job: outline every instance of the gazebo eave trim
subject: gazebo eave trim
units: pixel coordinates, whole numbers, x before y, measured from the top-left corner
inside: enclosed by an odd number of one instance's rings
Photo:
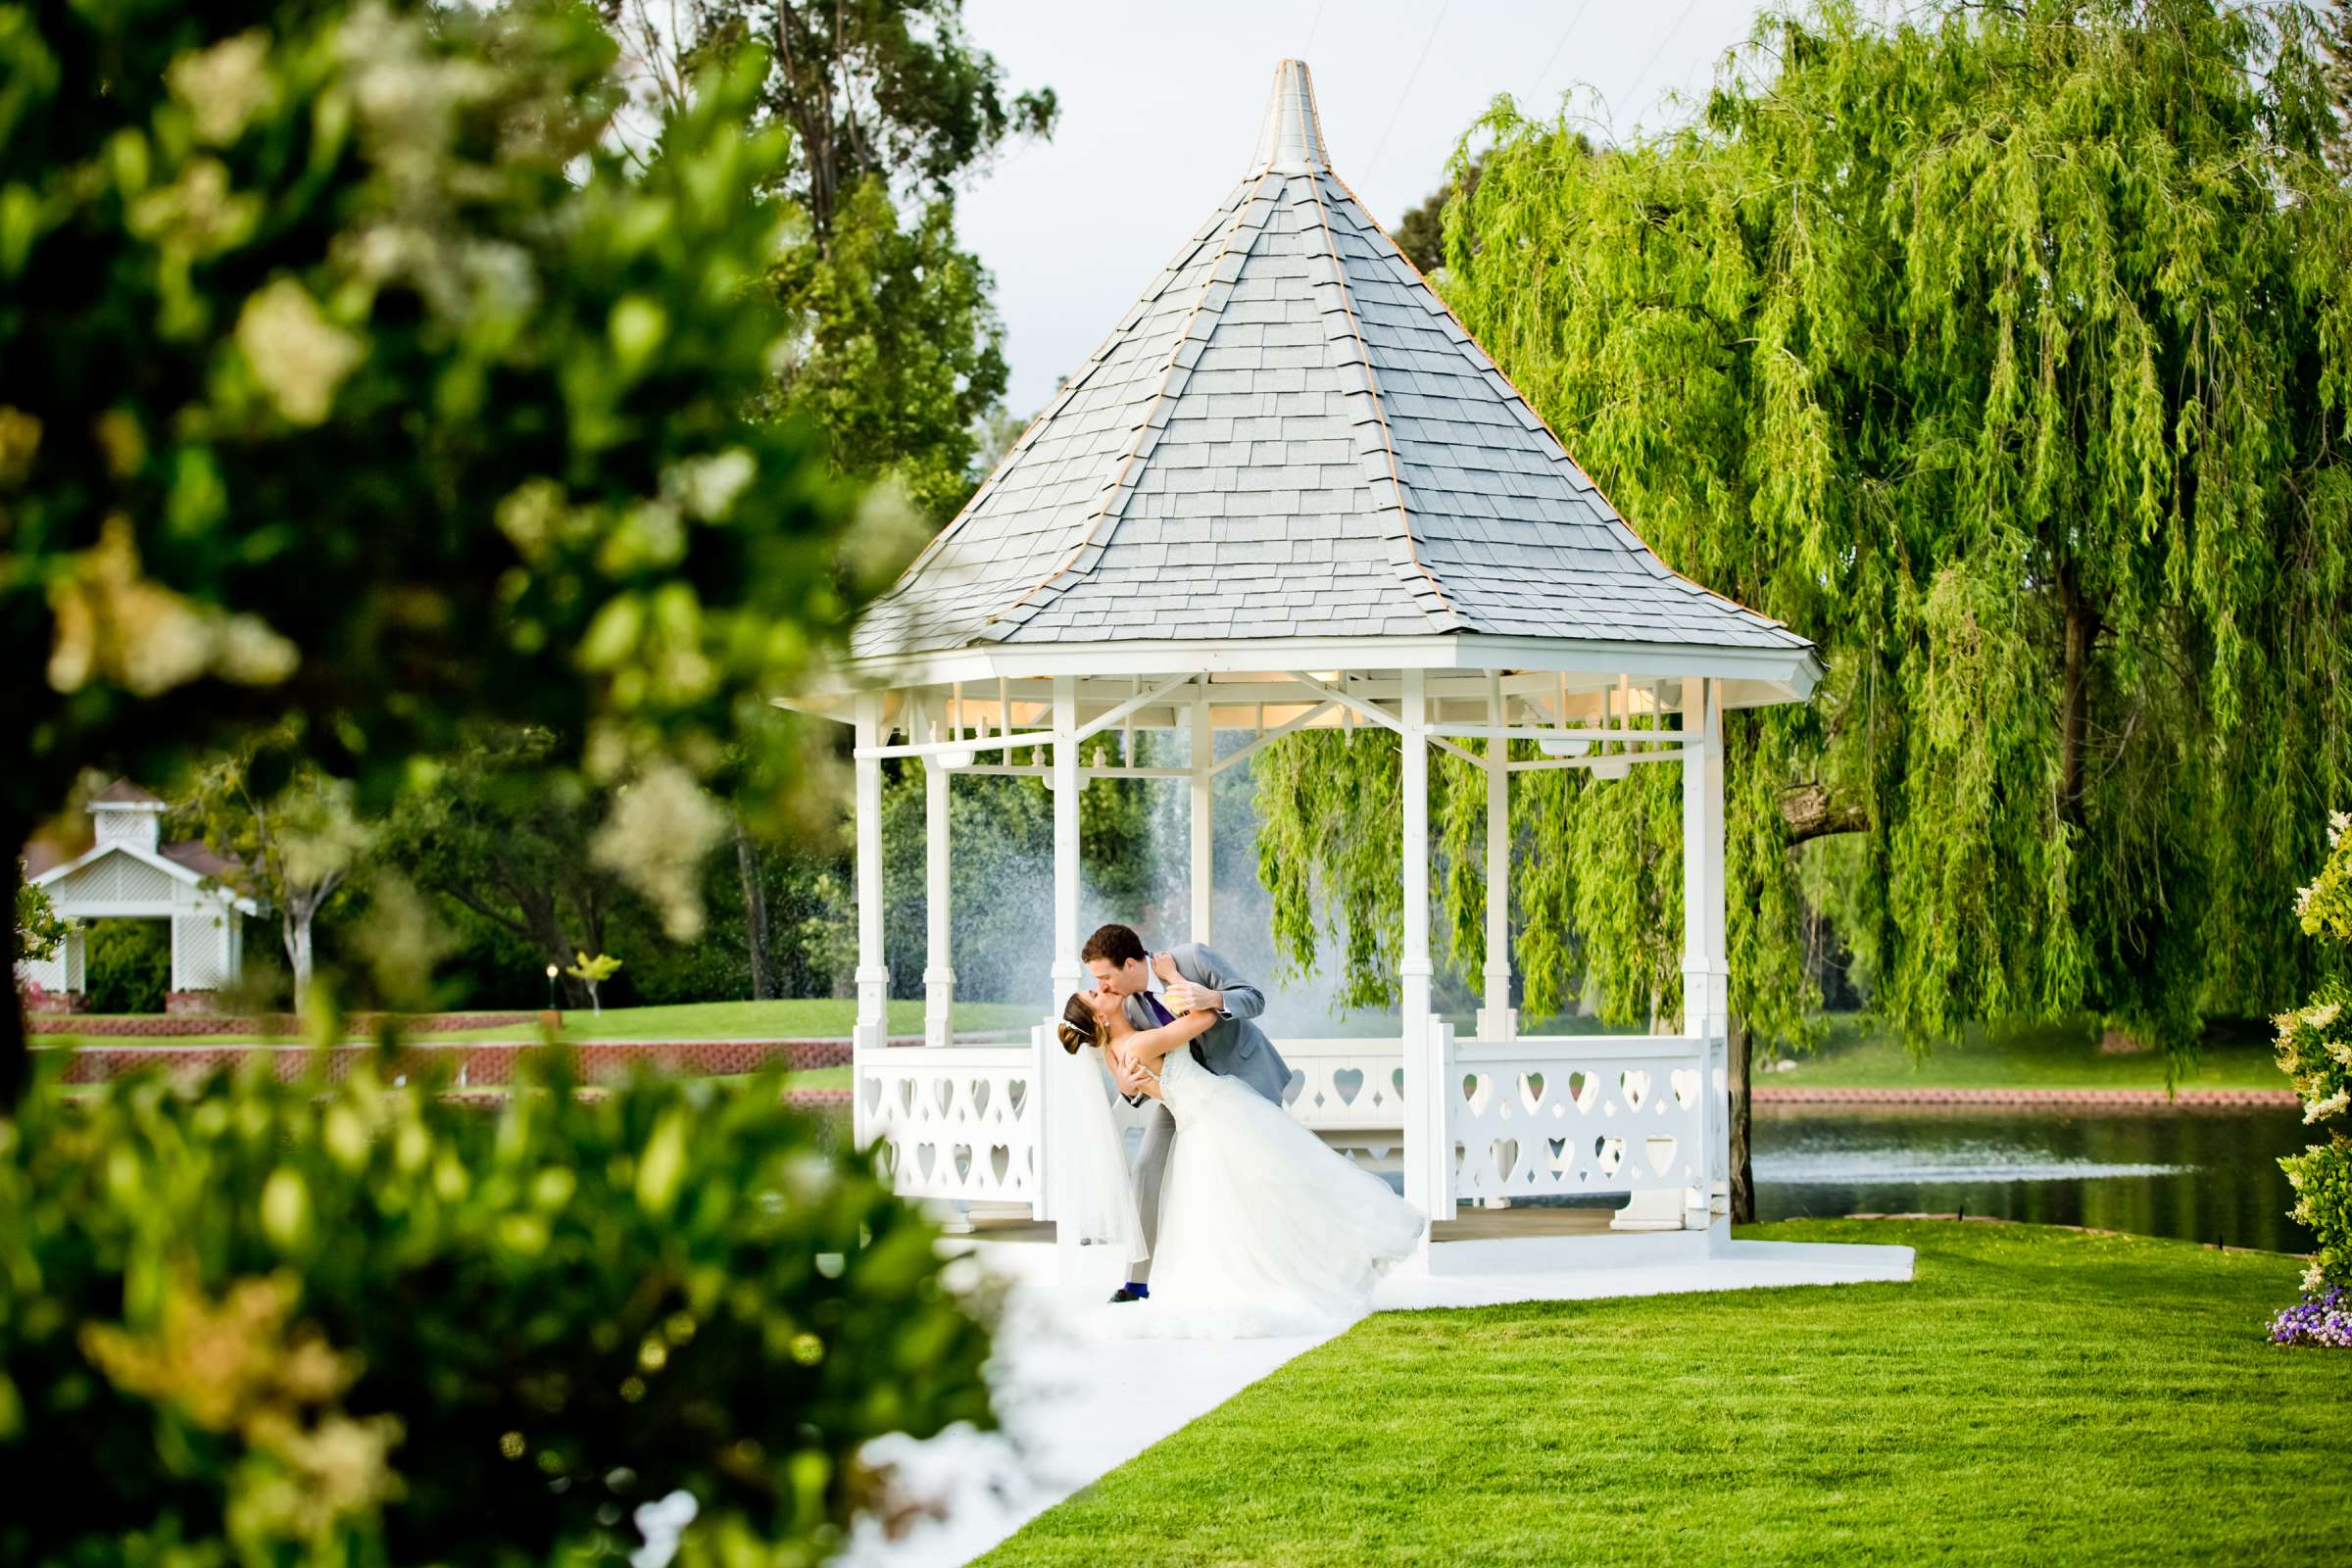
[[[825,713],[854,692],[970,681],[1062,675],[1163,675],[1307,668],[1462,670],[1506,669],[1621,674],[1642,677],[1701,677],[1759,683],[1785,693],[1784,702],[1806,702],[1825,671],[1813,648],[1746,649],[1700,645],[1522,637],[1464,633],[1437,633],[1414,637],[1174,640],[989,645],[906,655],[877,656],[840,663],[805,692],[780,700],[785,707]]]
[[[109,855],[121,854],[167,874],[199,891],[213,892],[223,902],[247,916],[260,916],[261,906],[257,901],[219,883],[208,889],[206,876],[159,854],[146,851],[133,844],[115,841],[96,845],[81,855],[28,879],[31,886],[46,887],[75,873]]]

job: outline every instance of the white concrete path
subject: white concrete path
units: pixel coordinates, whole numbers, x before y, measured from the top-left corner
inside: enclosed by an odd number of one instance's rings
[[[890,1542],[872,1521],[861,1525],[839,1562],[854,1568],[948,1568],[982,1554],[1037,1515],[1331,1336],[1229,1342],[1163,1340],[1089,1342],[1083,1325],[1102,1312],[1102,1287],[1062,1287],[1050,1281],[1054,1249],[1041,1245],[982,1247],[975,1261],[1010,1292],[990,1377],[1003,1428],[987,1435],[960,1427],[924,1442],[893,1437],[868,1446],[869,1460],[897,1466],[903,1493],[936,1501],[942,1513]],[[1548,1272],[1391,1276],[1374,1297],[1377,1311],[1910,1279],[1912,1249],[1716,1240],[1705,1259]]]

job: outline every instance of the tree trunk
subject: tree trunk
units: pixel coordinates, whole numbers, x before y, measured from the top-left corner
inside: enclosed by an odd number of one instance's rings
[[[24,870],[16,849],[27,837],[26,824],[9,824],[0,834],[7,839],[7,915],[4,935],[0,935],[0,970],[10,977],[9,1003],[0,1012],[0,1117],[12,1117],[31,1073],[22,992],[17,983],[18,933],[16,917],[16,898]]]
[[[768,938],[766,906],[758,853],[739,820],[734,824],[739,875],[744,899],[746,934],[754,1001],[765,1001],[773,998],[767,949]]]
[[[1752,1109],[1750,1042],[1743,1018],[1735,1012],[1728,1020],[1726,1061],[1729,1103],[1728,1217],[1734,1224],[1753,1223],[1755,1212],[1751,1142]]]
[[[1781,803],[1788,842],[1791,847],[1814,838],[1866,830],[1869,815],[1862,800],[1835,795],[1827,784],[1809,783],[1789,787],[1783,792]]]
[[[313,967],[312,935],[312,917],[307,909],[299,914],[290,910],[281,919],[282,937],[292,975],[294,1012],[297,1017],[307,1016],[307,994]]]
[[[2099,631],[2099,619],[2083,595],[2073,567],[2065,567],[2057,575],[2064,611],[2062,708],[2060,718],[2060,818],[2080,825],[2084,788],[2089,664],[2092,648]]]

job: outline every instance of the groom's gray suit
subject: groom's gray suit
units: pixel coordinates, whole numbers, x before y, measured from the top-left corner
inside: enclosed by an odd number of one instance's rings
[[[1238,1079],[1280,1107],[1290,1080],[1290,1068],[1254,1020],[1266,1005],[1262,991],[1234,975],[1225,959],[1202,944],[1186,943],[1166,951],[1177,976],[1195,985],[1218,991],[1224,999],[1219,1020],[1190,1044],[1195,1058],[1210,1072]],[[1135,1171],[1136,1197],[1148,1253],[1155,1251],[1161,1189],[1176,1134],[1173,1113],[1155,1101]],[[1125,998],[1122,1010],[1131,1026],[1149,1030],[1169,1020],[1155,1008],[1156,998],[1146,992]],[[1152,1258],[1148,1255],[1132,1269],[1137,1283],[1149,1281]]]

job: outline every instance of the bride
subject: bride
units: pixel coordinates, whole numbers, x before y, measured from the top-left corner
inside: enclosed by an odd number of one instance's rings
[[[1062,1044],[1073,1053],[1093,1048],[1144,1069],[1146,1091],[1168,1106],[1179,1128],[1162,1193],[1151,1298],[1112,1315],[1121,1333],[1176,1337],[1242,1337],[1317,1332],[1360,1317],[1382,1273],[1411,1252],[1426,1226],[1422,1214],[1245,1083],[1212,1072],[1194,1058],[1189,1043],[1218,1020],[1212,1011],[1193,1011],[1157,1028],[1138,1030],[1125,1018],[1120,997],[1095,989],[1070,996],[1058,1027]],[[1134,1205],[1106,1099],[1091,1085],[1083,1094],[1096,1184],[1115,1185],[1130,1216]]]

